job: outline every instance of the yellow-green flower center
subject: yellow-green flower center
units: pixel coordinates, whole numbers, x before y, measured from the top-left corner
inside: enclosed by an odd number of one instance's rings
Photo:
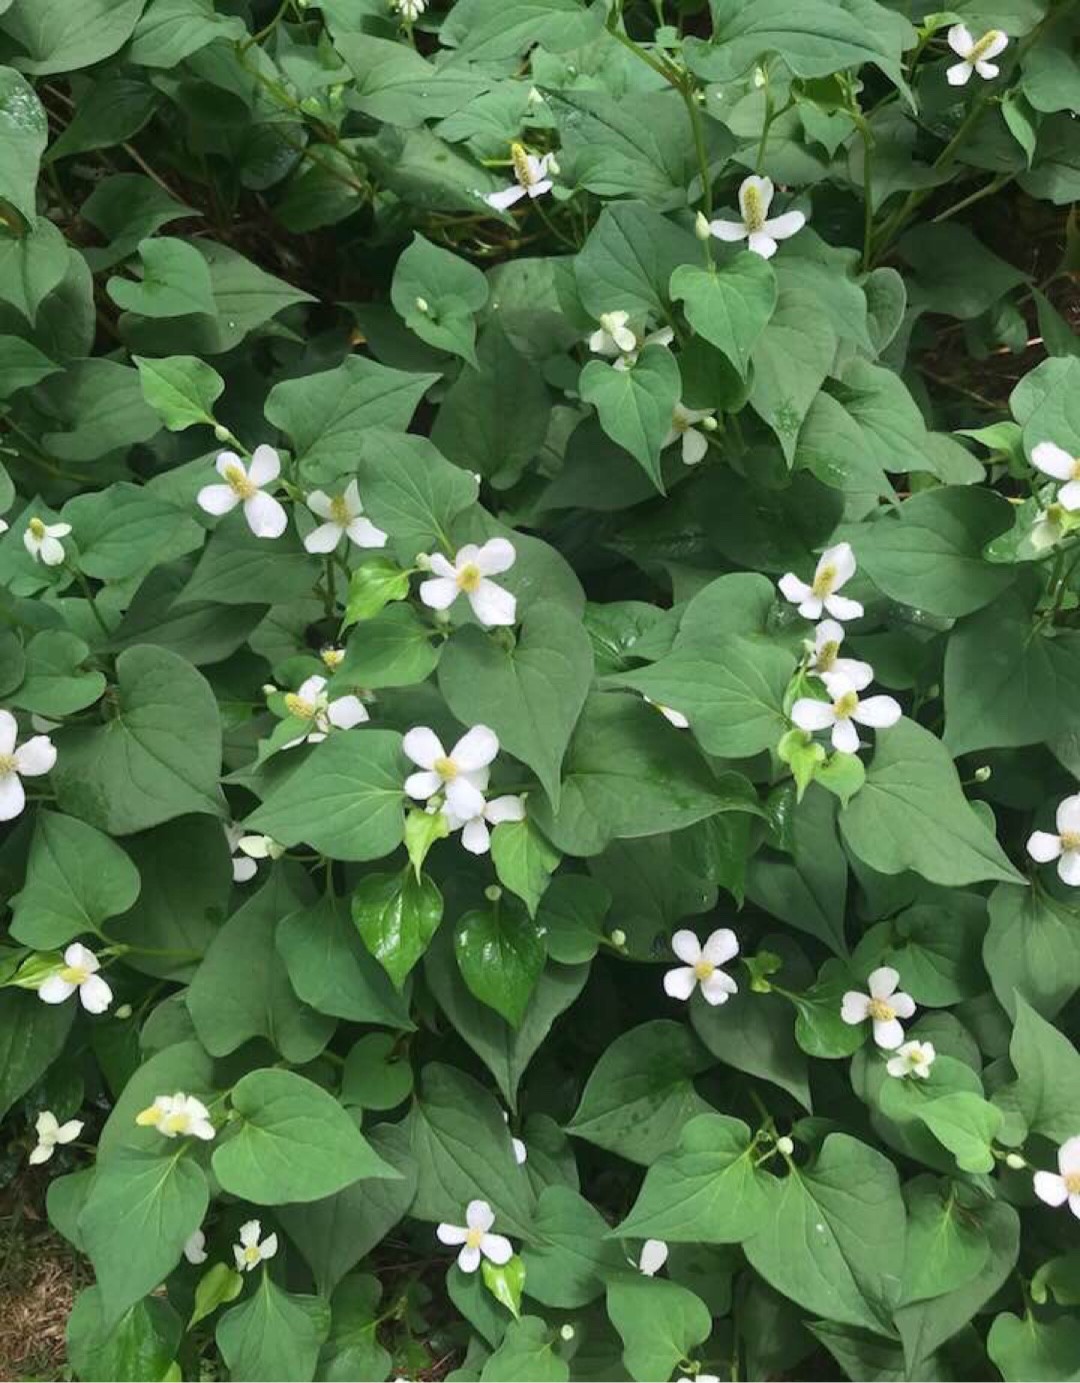
[[[1080,1195],[1080,1172],[1069,1172],[1062,1177],[1067,1191],[1070,1196],[1075,1195]]]
[[[476,1227],[468,1229],[467,1237],[465,1242],[467,1247],[474,1249],[479,1248],[486,1231]]]
[[[59,977],[66,983],[72,984],[77,986],[82,984],[89,978],[90,972],[85,967],[77,966],[66,966],[59,971]]]
[[[813,595],[820,599],[831,593],[838,573],[833,565],[829,564],[820,569],[816,574],[811,589]]]
[[[46,535],[45,525],[39,517],[34,517],[29,520],[28,527],[29,532],[36,540],[41,541]]]
[[[703,983],[712,977],[715,971],[716,967],[713,963],[702,957],[695,963],[693,968],[695,977],[698,981]]]
[[[840,645],[838,641],[829,641],[823,644],[816,657],[816,669],[820,672],[828,671],[833,668],[836,662]]]
[[[984,34],[975,44],[967,60],[972,66],[982,59],[988,50],[1000,37],[1000,32],[994,28]]]
[[[532,185],[533,179],[529,164],[527,152],[521,143],[515,142],[511,144],[511,159],[515,177],[520,186],[527,188]]]
[[[345,528],[351,521],[352,517],[344,494],[332,498],[330,502],[330,516],[333,523]]]
[[[326,648],[321,651],[320,657],[326,667],[333,670],[340,666],[345,657],[345,653],[343,649]]]
[[[17,768],[17,762],[13,754],[0,754],[0,779],[16,772]]]
[[[763,228],[766,217],[766,210],[764,200],[758,186],[752,184],[745,189],[743,196],[743,204],[745,223],[749,232],[758,232]]]
[[[317,707],[295,693],[290,693],[285,696],[285,707],[289,714],[294,717],[306,720],[310,720],[315,716]]]
[[[444,782],[452,781],[458,776],[459,770],[453,759],[443,756],[436,759],[433,766],[435,771]]]
[[[859,705],[859,697],[853,690],[845,693],[834,702],[833,710],[838,719],[846,719],[850,718]]]
[[[911,1066],[920,1066],[926,1063],[926,1053],[920,1048],[916,1048],[908,1053],[908,1061]]]
[[[258,488],[250,479],[241,466],[233,464],[225,467],[224,476],[227,483],[233,491],[240,499],[245,500],[252,498],[257,492]]]
[[[167,1133],[182,1133],[187,1131],[188,1125],[188,1115],[184,1112],[173,1112],[165,1116],[160,1124],[161,1130]]]
[[[257,1264],[260,1260],[260,1253],[258,1245],[249,1245],[244,1247],[243,1252],[243,1256],[245,1263],[252,1265]]]
[[[895,1010],[883,999],[871,999],[868,1008],[868,1015],[874,1022],[888,1022],[896,1018]]]
[[[477,590],[483,578],[483,574],[478,566],[474,563],[466,563],[457,574],[456,581],[460,590],[469,593]]]
[[[1060,839],[1062,848],[1064,852],[1075,851],[1080,851],[1080,832],[1065,831],[1061,833]]]

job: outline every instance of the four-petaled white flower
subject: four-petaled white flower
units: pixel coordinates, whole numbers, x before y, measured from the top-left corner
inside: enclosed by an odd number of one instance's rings
[[[152,1127],[165,1137],[170,1139],[182,1136],[194,1137],[204,1141],[213,1140],[216,1132],[207,1108],[199,1099],[177,1091],[174,1095],[161,1095],[156,1097],[152,1104],[138,1114],[135,1121],[140,1127]]]
[[[239,1243],[232,1245],[237,1272],[251,1272],[262,1262],[269,1260],[277,1253],[278,1241],[276,1233],[269,1234],[265,1239],[261,1239],[261,1222],[256,1219],[244,1223],[239,1230]]]
[[[186,1240],[183,1247],[184,1258],[192,1265],[198,1266],[205,1262],[208,1256],[205,1250],[206,1237],[203,1229],[196,1229]]]
[[[856,723],[876,728],[889,728],[900,719],[902,711],[898,702],[890,696],[879,695],[861,699],[855,685],[838,673],[827,673],[822,676],[831,699],[824,701],[809,697],[797,699],[791,709],[791,720],[800,729],[810,732],[831,729],[831,741],[834,748],[842,753],[853,754],[859,750],[859,738]]]
[[[40,1165],[50,1160],[57,1145],[70,1143],[79,1136],[84,1126],[84,1122],[76,1119],[68,1121],[61,1125],[51,1111],[46,1110],[38,1114],[35,1125],[37,1142],[28,1159],[30,1165]]]
[[[197,494],[197,504],[205,511],[216,516],[228,513],[241,503],[250,531],[258,538],[278,538],[287,527],[287,514],[282,505],[265,489],[276,481],[280,473],[280,461],[277,451],[265,444],[256,447],[248,468],[235,452],[225,451],[218,456],[214,466],[226,483],[206,485]]]
[[[1080,794],[1067,797],[1060,802],[1056,811],[1057,834],[1043,831],[1033,831],[1027,842],[1028,853],[1039,863],[1047,863],[1056,860],[1058,876],[1069,886],[1080,886]]]
[[[910,1040],[901,1045],[894,1056],[889,1058],[886,1064],[887,1075],[898,1078],[913,1077],[927,1079],[936,1056],[936,1051],[933,1043]]]
[[[867,982],[869,993],[849,991],[842,996],[841,1019],[850,1025],[857,1025],[871,1019],[875,1043],[885,1050],[897,1050],[904,1041],[904,1031],[899,1019],[913,1017],[916,1007],[914,1000],[907,994],[896,990],[901,978],[893,967],[883,966],[871,971]]]
[[[283,748],[291,748],[303,743],[318,743],[326,738],[331,728],[347,730],[369,720],[369,713],[358,697],[352,694],[330,700],[326,691],[327,679],[316,674],[304,680],[297,692],[285,694],[284,703],[289,716],[310,723],[310,730],[287,743]]]
[[[726,242],[735,242],[747,238],[749,250],[765,258],[770,258],[777,252],[778,242],[794,235],[806,224],[805,214],[797,209],[771,219],[767,219],[775,188],[770,178],[751,175],[744,180],[739,189],[738,198],[742,220],[738,222],[720,219],[710,221],[710,232],[717,238]]]
[[[1080,460],[1052,442],[1047,441],[1037,444],[1032,450],[1031,457],[1033,465],[1043,473],[1063,483],[1057,495],[1057,503],[1068,512],[1080,509]]]
[[[514,596],[488,578],[509,570],[516,560],[515,547],[505,538],[492,538],[482,545],[468,544],[458,550],[452,562],[442,553],[430,554],[426,560],[433,577],[422,582],[419,588],[420,599],[430,608],[441,610],[449,608],[460,594],[464,593],[478,621],[486,627],[514,625],[516,618],[516,600]]]
[[[357,482],[353,479],[348,484],[343,494],[331,497],[321,490],[309,492],[306,501],[308,508],[324,522],[304,538],[304,548],[311,553],[329,553],[335,550],[343,536],[360,548],[383,548],[389,539],[387,533],[377,527],[364,515]]]
[[[246,834],[241,826],[233,824],[224,827],[232,858],[232,872],[234,883],[247,882],[256,875],[258,861],[264,859],[276,860],[284,855],[285,847],[266,835]]]
[[[525,820],[524,798],[514,795],[504,795],[483,803],[482,810],[465,819],[448,805],[443,811],[450,833],[461,828],[461,842],[464,848],[473,854],[480,855],[488,852],[490,848],[490,838],[489,825],[497,825],[503,822],[513,822]]]
[[[732,929],[722,928],[712,932],[703,946],[693,931],[686,929],[676,931],[671,940],[672,951],[685,965],[667,971],[663,978],[663,988],[670,997],[681,1000],[688,1000],[698,985],[704,998],[712,1006],[723,1004],[738,988],[736,982],[720,967],[739,953],[739,943]]]
[[[43,981],[38,990],[39,998],[47,1004],[60,1004],[78,991],[80,1001],[84,1009],[93,1014],[104,1014],[114,999],[112,990],[99,973],[100,963],[94,953],[80,943],[73,943],[64,950],[64,965]]]
[[[669,1254],[669,1249],[666,1242],[658,1239],[648,1239],[643,1244],[637,1264],[639,1270],[644,1276],[652,1277],[664,1266]]]
[[[468,1203],[465,1213],[466,1226],[458,1226],[443,1222],[438,1225],[436,1233],[439,1241],[446,1245],[453,1246],[462,1245],[457,1258],[458,1267],[465,1273],[473,1273],[480,1264],[482,1255],[497,1266],[506,1264],[513,1255],[513,1246],[503,1235],[489,1233],[496,1217],[485,1200],[473,1200]]]
[[[57,566],[63,563],[65,556],[64,548],[60,540],[72,532],[71,524],[63,523],[46,524],[39,517],[31,517],[23,534],[23,540],[26,550],[35,561],[39,560],[47,566]]]
[[[662,703],[657,702],[647,695],[643,694],[645,701],[652,706],[674,726],[679,729],[689,729],[689,720],[684,714],[673,708]]]
[[[422,771],[410,775],[404,785],[405,792],[415,800],[429,801],[438,794],[444,794],[447,811],[462,822],[470,822],[485,810],[484,793],[488,785],[490,765],[498,754],[499,742],[495,733],[488,726],[476,725],[460,738],[448,755],[434,731],[428,727],[415,727],[406,734],[402,742],[403,753]]]
[[[25,805],[25,794],[21,781],[21,777],[33,777],[48,773],[55,764],[58,753],[47,735],[34,736],[16,748],[18,729],[16,719],[10,712],[0,709],[0,821],[12,820],[21,813]]]
[[[990,28],[980,39],[975,40],[969,29],[963,24],[955,24],[948,30],[947,39],[949,46],[962,60],[946,69],[946,77],[950,85],[959,86],[967,84],[974,70],[984,79],[992,79],[999,75],[999,67],[989,60],[1003,52],[1009,41],[1008,36],[1000,30]]]
[[[1073,1136],[1061,1145],[1058,1152],[1058,1174],[1038,1170],[1034,1175],[1034,1189],[1037,1196],[1047,1204],[1057,1207],[1068,1201],[1069,1209],[1080,1220],[1080,1136]]]
[[[873,670],[870,664],[858,660],[840,657],[839,650],[846,634],[842,625],[833,620],[824,620],[815,627],[813,645],[807,644],[811,659],[808,670],[811,674],[824,680],[830,676],[842,676],[857,692],[865,689],[873,681]]]
[[[483,200],[492,208],[502,211],[506,210],[525,196],[534,199],[550,191],[553,185],[549,173],[557,171],[555,157],[549,153],[539,157],[528,153],[524,146],[516,142],[511,145],[511,162],[516,181],[504,190],[486,195]]]
[[[824,551],[818,561],[812,583],[808,585],[792,573],[786,573],[778,583],[781,592],[787,600],[798,606],[798,611],[804,618],[818,620],[825,610],[838,621],[859,619],[863,614],[863,606],[858,602],[836,594],[856,572],[856,561],[849,543],[842,542]]]
[[[614,358],[614,368],[623,371],[630,369],[636,362],[642,350],[651,345],[669,347],[675,337],[672,327],[663,327],[651,332],[646,328],[639,332],[630,326],[630,313],[621,310],[602,314],[599,319],[601,326],[588,337],[588,345],[591,352],[609,358]]]
[[[708,448],[708,442],[705,430],[698,430],[693,424],[713,420],[715,409],[688,409],[681,402],[675,405],[669,430],[662,444],[663,449],[681,439],[681,454],[683,463],[689,466],[698,464],[706,455]]]

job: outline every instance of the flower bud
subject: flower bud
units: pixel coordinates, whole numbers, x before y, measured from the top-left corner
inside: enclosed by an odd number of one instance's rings
[[[133,1010],[130,1004],[125,1003],[119,1006],[114,1012],[115,1018],[125,1020],[131,1017]]]
[[[704,242],[708,241],[711,235],[708,218],[700,211],[696,214],[694,232],[699,241]]]
[[[573,1340],[576,1332],[573,1326],[568,1323],[564,1323],[560,1328],[559,1334],[561,1339],[566,1342]]]
[[[501,899],[503,891],[500,886],[493,884],[485,888],[484,893],[485,898],[492,903],[497,902]]]
[[[1021,1154],[1013,1152],[1008,1154],[1005,1159],[1006,1165],[1013,1170],[1021,1170],[1027,1165],[1025,1159]]]
[[[708,432],[716,431],[718,427],[718,423],[715,417],[708,416],[700,420],[700,425],[702,429]]]
[[[974,781],[978,783],[985,783],[992,777],[992,768],[988,765],[984,765],[975,770],[974,777]]]
[[[273,683],[267,683],[262,686],[261,691],[263,695],[268,696],[276,694],[278,689]]]
[[[220,442],[225,442],[231,440],[232,435],[229,429],[222,424],[216,424],[213,429],[215,438]]]
[[[625,931],[621,929],[614,929],[610,934],[610,940],[613,946],[620,949],[625,947],[627,939]]]
[[[776,1143],[776,1147],[778,1152],[785,1156],[789,1156],[793,1155],[795,1144],[789,1136],[785,1135],[779,1138]]]
[[[414,559],[414,565],[418,571],[429,571],[431,567],[430,555],[425,553],[417,553]]]
[[[418,296],[415,300],[415,305],[417,310],[422,313],[428,313],[430,309],[427,300],[421,296]]]

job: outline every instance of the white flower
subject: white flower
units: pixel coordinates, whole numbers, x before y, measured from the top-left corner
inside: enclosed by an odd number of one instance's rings
[[[16,748],[18,726],[15,718],[10,712],[0,709],[0,821],[12,820],[21,813],[25,805],[25,794],[20,778],[39,776],[49,772],[55,764],[58,753],[47,735],[34,736]]]
[[[64,965],[43,981],[38,990],[39,998],[47,1004],[61,1004],[77,991],[83,1008],[93,1014],[103,1014],[112,1003],[113,995],[110,987],[99,974],[100,963],[94,953],[80,943],[73,943],[64,950]]]
[[[771,258],[776,252],[779,241],[793,236],[805,225],[806,217],[802,211],[790,211],[772,219],[767,219],[774,192],[774,186],[770,178],[751,175],[742,182],[738,195],[742,222],[714,219],[710,224],[710,230],[715,237],[728,243],[748,238],[748,249],[764,258]]]
[[[897,1050],[904,1041],[904,1031],[899,1019],[912,1017],[916,1007],[913,999],[905,993],[896,991],[900,976],[895,969],[886,966],[875,969],[868,977],[868,994],[850,990],[844,994],[841,1007],[841,1019],[850,1025],[857,1025],[868,1019],[872,1020],[874,1039],[878,1046],[887,1050]]]
[[[639,1270],[644,1276],[652,1277],[662,1268],[667,1260],[669,1252],[668,1246],[664,1241],[657,1239],[648,1239],[643,1244],[637,1264]]]
[[[318,743],[325,739],[331,728],[349,729],[369,720],[369,712],[357,696],[350,694],[330,701],[326,691],[327,679],[317,674],[306,679],[295,693],[285,694],[284,701],[286,710],[293,718],[309,722],[310,728],[306,733],[288,742],[283,748],[291,748],[302,743]]]
[[[336,548],[344,535],[359,548],[380,548],[385,546],[389,536],[364,516],[357,483],[352,479],[342,495],[331,497],[321,490],[312,491],[306,498],[307,507],[318,517],[326,521],[304,538],[304,548],[311,553],[330,553]]]
[[[845,637],[845,629],[834,620],[824,620],[815,627],[813,644],[806,644],[812,656],[808,671],[823,680],[832,675],[844,678],[857,692],[865,689],[873,681],[873,668],[867,663],[838,656],[839,649]]]
[[[835,594],[849,581],[856,571],[856,562],[850,544],[843,542],[824,551],[818,561],[812,583],[808,585],[791,573],[785,574],[778,583],[781,592],[787,600],[798,606],[799,612],[804,618],[818,620],[825,610],[839,621],[859,619],[863,614],[863,606],[858,602]]]
[[[1060,541],[1067,531],[1063,520],[1064,506],[1053,502],[1044,510],[1039,511],[1029,533],[1029,538],[1033,547],[1038,550],[1046,550]]]
[[[206,1235],[201,1229],[197,1229],[186,1240],[183,1247],[183,1255],[190,1264],[197,1266],[205,1262],[208,1256],[205,1250]]]
[[[478,1268],[482,1256],[498,1266],[507,1263],[513,1254],[513,1249],[509,1240],[503,1236],[489,1232],[494,1222],[495,1216],[489,1204],[482,1200],[471,1200],[466,1208],[465,1215],[466,1225],[462,1227],[446,1223],[439,1223],[436,1233],[440,1242],[447,1245],[462,1246],[457,1258],[458,1267],[465,1273],[472,1273]]]
[[[247,469],[237,453],[226,451],[217,456],[215,467],[226,483],[206,485],[198,492],[197,503],[205,511],[213,515],[224,515],[241,503],[250,531],[258,538],[278,538],[288,525],[286,511],[279,502],[264,490],[280,476],[280,462],[278,453],[266,444],[256,447]]]
[[[887,1075],[898,1078],[910,1076],[925,1079],[929,1077],[931,1067],[936,1057],[936,1052],[932,1043],[911,1040],[900,1045],[895,1056],[889,1058],[886,1064]]]
[[[326,668],[332,672],[341,666],[346,656],[346,650],[335,646],[325,646],[320,651],[320,658]]]
[[[1058,493],[1057,502],[1067,511],[1080,510],[1080,460],[1052,442],[1040,442],[1032,449],[1031,458],[1033,465],[1044,474],[1064,483]]]
[[[712,419],[715,411],[710,409],[701,410],[687,409],[681,402],[675,405],[669,430],[662,444],[663,449],[682,439],[681,453],[683,463],[689,466],[698,464],[707,453],[708,443],[705,432],[697,429],[693,424]]]
[[[486,854],[490,848],[490,833],[487,826],[507,822],[520,821],[525,818],[524,800],[520,796],[504,795],[485,802],[480,811],[467,818],[463,817],[448,806],[443,811],[450,832],[462,829],[461,842],[466,850],[477,855]]]
[[[234,883],[247,882],[256,875],[257,861],[263,859],[279,859],[285,854],[285,847],[266,835],[245,834],[243,827],[234,824],[224,827],[232,858],[232,871]]]
[[[82,1121],[74,1119],[60,1125],[55,1115],[50,1111],[45,1110],[37,1116],[36,1125],[37,1142],[28,1159],[30,1165],[40,1165],[51,1159],[57,1145],[70,1143],[79,1136],[84,1126]]]
[[[693,930],[683,929],[675,932],[671,942],[672,950],[679,959],[685,962],[684,966],[667,971],[663,978],[664,991],[672,998],[686,1000],[690,998],[696,986],[700,986],[703,997],[712,1006],[723,1004],[738,988],[736,982],[719,967],[739,954],[739,945],[735,934],[731,929],[723,928],[711,932],[703,947]]]
[[[599,318],[600,327],[589,336],[588,344],[591,352],[611,357],[634,352],[638,345],[638,338],[629,325],[630,314],[626,311],[620,310],[601,314]]]
[[[1060,802],[1056,811],[1057,834],[1041,831],[1033,832],[1026,843],[1028,852],[1039,864],[1057,860],[1057,872],[1062,881],[1071,886],[1080,886],[1080,794],[1067,797]]]
[[[997,78],[1000,68],[989,60],[999,55],[1008,46],[1008,36],[1000,30],[990,28],[977,42],[964,24],[955,24],[948,30],[947,39],[949,46],[962,60],[946,69],[946,77],[950,85],[959,86],[966,84],[975,70],[984,79]]]
[[[679,729],[687,729],[689,725],[689,720],[684,714],[643,694],[644,700],[652,706],[674,726]]]
[[[834,749],[847,754],[857,753],[860,745],[855,723],[877,728],[886,728],[896,724],[902,713],[900,705],[894,698],[884,695],[860,699],[858,692],[848,679],[836,673],[828,673],[823,676],[831,700],[823,701],[807,697],[796,700],[790,712],[792,722],[803,731],[814,732],[831,728],[831,741]]]
[[[468,544],[458,550],[452,562],[441,553],[429,554],[427,561],[433,577],[421,583],[419,593],[422,602],[430,608],[441,610],[449,608],[461,593],[465,594],[476,618],[485,627],[514,625],[516,618],[516,598],[488,577],[507,571],[516,561],[514,545],[504,538],[492,538],[482,545]]]
[[[1057,1207],[1068,1201],[1069,1207],[1074,1216],[1080,1219],[1080,1136],[1073,1136],[1061,1145],[1058,1152],[1058,1174],[1041,1171],[1034,1173],[1034,1189],[1037,1196],[1047,1204]]]
[[[515,1161],[518,1166],[524,1165],[527,1160],[528,1155],[525,1143],[518,1137],[511,1135],[511,1143]],[[504,1110],[503,1113],[504,1122],[509,1126],[509,1113]]]
[[[156,1097],[151,1105],[137,1114],[135,1122],[142,1127],[152,1127],[165,1137],[171,1139],[180,1136],[191,1136],[207,1142],[215,1137],[215,1130],[206,1106],[194,1096],[189,1096],[182,1092],[177,1092],[173,1095],[161,1095]]]
[[[499,741],[494,731],[483,725],[476,725],[460,738],[450,753],[446,753],[439,739],[429,727],[415,727],[404,736],[401,747],[406,756],[423,771],[409,775],[404,785],[405,792],[415,800],[428,801],[438,793],[444,793],[448,811],[464,823],[481,814],[485,808],[484,795],[489,779],[489,767],[498,753]]]
[[[390,0],[390,8],[397,11],[403,19],[409,22],[415,22],[425,11],[427,0]]]
[[[487,194],[483,199],[492,208],[502,211],[506,210],[525,196],[534,199],[551,190],[553,184],[548,174],[555,171],[553,154],[546,154],[541,157],[529,154],[519,142],[511,144],[511,161],[516,181],[507,188],[499,192]]]
[[[72,532],[71,524],[63,523],[45,524],[39,517],[31,517],[23,534],[23,540],[26,550],[35,561],[39,560],[48,566],[57,566],[63,563],[65,555],[63,545],[59,540]]]
[[[239,1229],[239,1243],[232,1245],[237,1271],[244,1272],[251,1272],[262,1262],[269,1260],[276,1254],[278,1247],[277,1233],[272,1233],[260,1242],[261,1234],[261,1222],[256,1219],[244,1223]]]

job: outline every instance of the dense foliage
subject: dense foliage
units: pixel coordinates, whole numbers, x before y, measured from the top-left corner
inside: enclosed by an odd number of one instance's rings
[[[0,0],[0,1094],[7,1193],[36,1202],[93,1269],[68,1321],[69,1365],[79,1379],[453,1379],[1080,1378],[1080,554],[1080,348],[1071,328],[1080,244],[1068,207],[1080,194],[1080,5],[1061,0],[785,0]]]

